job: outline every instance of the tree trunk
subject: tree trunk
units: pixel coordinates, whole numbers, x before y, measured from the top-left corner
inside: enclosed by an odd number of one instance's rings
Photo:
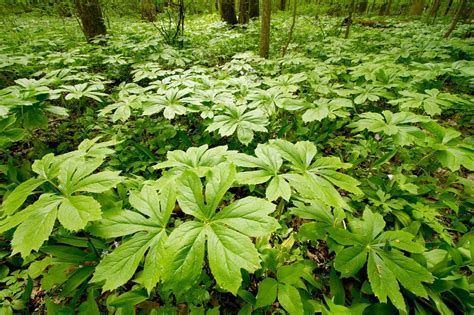
[[[237,24],[237,20],[235,12],[235,5],[234,0],[220,0],[220,12],[222,20],[231,25],[233,25]]]
[[[279,10],[284,11],[286,10],[286,0],[280,0],[279,3]]]
[[[370,5],[369,13],[370,13],[374,12],[376,5],[376,0],[373,0],[371,7]]]
[[[141,3],[141,11],[142,19],[143,19],[149,22],[154,22],[156,19],[156,15],[157,9],[153,1],[151,0],[142,0]]]
[[[287,42],[282,51],[282,56],[283,58],[286,54],[288,47],[291,42],[294,29],[296,21],[297,9],[297,2],[298,1],[294,0],[293,7],[292,19],[292,23],[290,29]]]
[[[254,18],[259,17],[259,0],[249,0],[249,17],[250,19]]]
[[[384,9],[383,15],[388,15],[386,16],[390,15],[391,11],[392,4],[392,0],[388,0],[386,4],[385,11]]]
[[[361,13],[365,13],[366,10],[368,5],[368,1],[366,0],[364,0],[359,2],[357,8],[357,12]]]
[[[444,15],[445,16],[447,16],[448,15],[452,5],[453,1],[454,0],[449,0],[449,1],[446,8]]]
[[[436,18],[441,4],[441,1],[439,0],[434,0],[431,8],[430,11],[429,15],[427,19],[428,24],[434,24]]]
[[[260,40],[259,55],[264,58],[268,58],[269,54],[270,31],[271,6],[271,0],[263,0],[263,9],[261,23]]]
[[[99,0],[74,0],[74,4],[78,15],[81,22],[81,26],[84,34],[86,38],[89,42],[95,37],[101,35],[106,35],[106,28],[100,5]]]
[[[388,3],[389,2],[384,2],[380,7],[379,11],[379,15],[381,16],[385,14]]]
[[[249,0],[240,0],[239,7],[239,15],[238,22],[241,24],[247,24],[249,21]]]
[[[470,18],[473,10],[473,6],[471,2],[471,5],[468,5],[467,1],[466,4],[463,9],[461,13],[461,17],[464,23],[467,23],[465,22],[470,21]]]
[[[423,12],[424,8],[424,0],[414,0],[410,8],[410,15],[420,16]]]
[[[444,35],[444,38],[448,38],[452,32],[455,28],[457,23],[458,23],[460,17],[465,8],[466,2],[466,0],[461,0],[458,11],[456,13],[451,22],[450,26],[447,31]]]
[[[439,0],[434,0],[430,11],[430,16],[432,17],[436,17],[437,14],[441,4],[441,1]]]
[[[347,19],[347,24],[345,33],[344,38],[347,39],[349,38],[350,28],[353,21],[352,19],[353,15],[353,11],[355,6],[355,0],[352,0],[350,6],[349,11],[349,15]]]

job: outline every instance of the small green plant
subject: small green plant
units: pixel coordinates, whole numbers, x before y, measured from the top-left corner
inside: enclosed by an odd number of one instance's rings
[[[56,156],[48,154],[33,164],[32,169],[38,175],[20,184],[7,196],[2,205],[1,212],[0,231],[5,232],[18,226],[13,235],[12,242],[12,254],[20,253],[23,257],[27,257],[33,250],[37,251],[51,235],[57,219],[66,230],[77,231],[84,229],[89,222],[100,219],[102,215],[100,203],[91,196],[77,193],[102,193],[115,186],[122,181],[119,172],[105,171],[93,174],[96,169],[103,163],[106,155],[111,153],[111,149],[107,148],[116,142],[96,143],[98,139],[91,141],[85,141],[79,146],[79,150],[64,155]],[[19,210],[29,195],[44,184],[45,189],[38,200],[24,208]]]

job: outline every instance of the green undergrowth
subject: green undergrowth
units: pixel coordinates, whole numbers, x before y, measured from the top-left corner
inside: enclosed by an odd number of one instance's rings
[[[213,16],[191,17],[186,23],[182,46],[165,42],[154,25],[123,18],[110,18],[106,43],[86,44],[74,19],[58,19],[33,16],[9,17],[1,22],[0,47],[0,194],[3,200],[0,210],[0,313],[97,314],[222,314],[456,314],[472,312],[474,302],[472,277],[474,186],[473,89],[474,83],[473,39],[461,39],[468,26],[459,25],[451,39],[441,39],[447,25],[444,21],[434,25],[397,18],[387,20],[380,29],[353,24],[350,38],[344,40],[339,18],[298,16],[293,40],[285,57],[280,56],[291,22],[288,16],[272,16],[271,51],[269,60],[258,57],[259,22],[251,22],[248,26],[230,28]]]

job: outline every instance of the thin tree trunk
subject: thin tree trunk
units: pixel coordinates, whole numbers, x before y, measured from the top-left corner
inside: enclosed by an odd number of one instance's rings
[[[349,10],[349,15],[347,20],[347,24],[345,32],[344,38],[347,39],[349,38],[350,28],[352,24],[353,10],[354,10],[355,0],[352,0],[351,3]]]
[[[436,18],[440,7],[441,5],[441,1],[439,0],[434,0],[434,1],[432,5],[428,19],[428,23],[434,24]],[[430,21],[431,17],[433,19]]]
[[[386,7],[384,11],[383,15],[387,15],[386,16],[390,15],[391,11],[392,4],[392,0],[388,0],[386,4]]]
[[[464,9],[466,4],[466,0],[461,0],[458,10],[453,18],[451,23],[450,26],[447,31],[444,35],[444,38],[448,38],[452,32],[455,28],[459,20]]]
[[[432,17],[436,17],[437,14],[441,4],[441,1],[439,0],[434,0],[434,1],[431,8],[430,12],[430,16]]]
[[[376,0],[373,0],[371,7],[370,5],[369,13],[371,13],[375,10],[376,4]]]
[[[284,11],[286,10],[286,0],[280,0],[279,3],[279,10]]]
[[[149,22],[154,22],[156,19],[156,15],[157,9],[153,1],[151,0],[142,0],[141,3],[141,11],[142,19],[143,19]]]
[[[251,19],[259,17],[259,0],[250,0],[249,3],[249,18]]]
[[[74,0],[74,4],[78,15],[81,22],[81,26],[84,34],[86,38],[89,42],[95,37],[101,35],[106,35],[106,28],[105,23],[100,5],[99,0]]]
[[[180,0],[178,1],[179,11],[179,20],[177,26],[176,32],[175,34],[175,38],[181,37],[181,39],[179,41],[179,46],[182,48],[184,45],[184,43],[182,38],[184,34],[185,13],[185,7],[184,0]]]
[[[235,4],[234,0],[220,0],[220,12],[222,20],[231,25],[233,25],[237,24],[237,19],[235,13]]]
[[[447,16],[448,15],[452,5],[453,1],[454,0],[449,0],[449,1],[446,8],[444,15],[445,16]]]
[[[357,12],[362,13],[364,13],[366,11],[368,4],[368,0],[364,0],[359,2],[357,8]]]
[[[289,31],[288,38],[286,45],[283,48],[282,53],[282,57],[284,57],[285,56],[290,43],[291,42],[294,29],[296,21],[297,9],[297,1],[295,0],[293,0],[293,6],[292,23]]]
[[[249,0],[240,0],[239,7],[239,13],[238,22],[241,24],[247,24],[249,21]]]
[[[424,0],[414,0],[410,8],[410,15],[413,15],[418,16],[422,15],[424,8]]]
[[[271,6],[271,0],[263,0],[263,7],[261,23],[260,40],[259,55],[264,58],[268,58],[269,54],[270,31]]]
[[[387,5],[388,4],[387,2],[383,2],[379,9],[379,15],[381,16],[385,14]]]
[[[464,23],[467,23],[465,22],[470,21],[470,17],[472,13],[473,9],[473,5],[468,5],[468,3],[467,2],[463,9],[461,13],[461,18]]]

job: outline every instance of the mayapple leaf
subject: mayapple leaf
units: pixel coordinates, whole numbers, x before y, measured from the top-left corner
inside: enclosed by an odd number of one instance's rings
[[[199,219],[204,220],[208,215],[207,210],[204,203],[204,199],[202,193],[203,187],[200,178],[193,171],[187,170],[180,176],[176,182],[178,194],[177,195],[177,199],[180,207],[183,212],[189,215],[191,215]]]
[[[143,284],[146,289],[150,293],[157,283],[161,279],[162,265],[163,261],[165,261],[164,252],[165,254],[164,245],[167,239],[167,236],[165,232],[161,232],[155,236],[149,245],[149,249],[145,259],[143,273]]]
[[[167,153],[167,160],[158,164],[153,167],[155,169],[171,168],[171,172],[176,175],[179,175],[186,170],[192,170],[200,177],[205,176],[207,172],[213,167],[225,161],[232,152],[227,150],[227,146],[220,146],[208,149],[208,145],[203,145],[199,147],[191,147],[185,152],[181,150],[169,151]]]
[[[270,179],[272,178],[272,174],[269,174],[269,172],[265,170],[256,170],[254,171],[248,171],[240,172],[236,174],[236,180],[239,184],[248,185],[255,185],[265,183]]]
[[[30,179],[22,183],[15,188],[4,200],[2,204],[1,210],[7,215],[11,215],[24,203],[27,198],[32,192],[46,181],[46,180],[39,178],[30,178]]]
[[[285,180],[283,176],[279,175],[278,175],[274,177],[273,178],[268,185],[265,192],[267,200],[273,201],[279,198],[280,197],[287,201],[289,201],[289,200],[291,196],[291,187],[287,181]]]
[[[336,242],[346,246],[336,254],[335,265],[336,270],[340,271],[343,277],[355,276],[368,260],[367,268],[368,278],[375,296],[383,303],[387,303],[387,297],[402,312],[406,312],[406,305],[400,290],[399,284],[418,296],[427,298],[427,292],[422,283],[432,283],[435,279],[426,268],[420,265],[412,258],[406,256],[396,248],[420,254],[424,250],[422,246],[412,241],[414,235],[404,231],[383,231],[385,224],[383,217],[367,208],[363,214],[363,220],[354,219],[349,225],[351,232],[341,229],[330,229],[329,234]],[[391,245],[387,249],[387,244]]]
[[[28,216],[23,221],[14,232],[12,242],[12,255],[20,253],[22,257],[28,256],[34,249],[36,252],[49,237],[53,229],[54,224],[56,220],[58,208],[60,201],[56,196],[50,194],[48,195],[45,194],[34,204],[30,208],[35,210]]]
[[[206,185],[206,194],[205,192],[207,206],[209,215],[215,211],[228,189],[233,185],[235,178],[236,170],[233,164],[223,163],[213,168],[210,172],[209,179]]]
[[[154,236],[153,234],[144,232],[139,232],[127,240],[110,254],[104,257],[96,268],[91,282],[103,283],[103,290],[106,291],[115,289],[124,284],[133,276],[148,247]]]
[[[278,174],[283,162],[283,160],[279,152],[271,146],[267,144],[259,144],[255,150],[256,157],[241,153],[232,156],[232,160],[237,166],[249,168],[257,168],[257,170],[239,172],[236,176],[236,180],[241,184],[251,185],[260,184],[270,181],[266,189],[266,196],[268,200],[273,201],[281,197],[288,201],[291,196],[291,188],[287,181],[282,176]]]
[[[328,104],[322,104],[317,107],[308,109],[302,116],[303,121],[306,123],[315,121],[321,121],[327,117],[328,117],[329,113],[329,109],[327,105]]]
[[[341,173],[331,170],[320,170],[318,173],[324,178],[329,181],[333,184],[349,192],[353,193],[357,195],[361,195],[364,193],[356,186],[360,185],[360,182],[352,177],[345,174]]]
[[[434,278],[430,272],[412,259],[396,251],[390,252],[379,252],[377,253],[390,270],[395,274],[397,279],[401,285],[416,295],[424,298],[428,298],[428,294],[421,282],[433,283]]]
[[[380,301],[380,302],[385,303],[387,302],[387,297],[389,297],[393,304],[401,311],[406,312],[406,305],[399,287],[396,276],[390,268],[385,263],[380,256],[375,253],[370,253],[369,255],[367,271],[368,273],[368,278],[374,293]]]
[[[267,128],[265,127],[269,122],[265,112],[260,109],[254,109],[247,112],[247,106],[239,106],[232,104],[226,104],[223,113],[215,116],[212,123],[205,129],[209,132],[218,131],[221,136],[226,137],[230,136],[237,132],[237,137],[239,141],[245,145],[248,145],[253,139],[255,131],[263,132],[267,132]]]
[[[70,197],[63,198],[59,207],[58,214],[58,219],[61,224],[67,229],[73,231],[77,231],[85,228],[88,222],[98,220],[102,217],[101,212],[101,207],[99,203],[93,198],[89,196],[68,196]]]
[[[130,192],[129,201],[132,206],[144,215],[150,217],[157,218],[160,211],[160,207],[158,194],[156,190],[151,186],[145,185],[141,191],[134,191]]]
[[[88,227],[88,231],[92,234],[99,237],[107,239],[110,238],[114,238],[133,234],[141,231],[158,232],[162,229],[162,226],[138,213],[133,211],[123,210],[116,214],[107,215],[99,221],[95,222],[92,226]]]
[[[350,277],[355,276],[360,269],[364,266],[367,260],[367,256],[368,252],[365,247],[359,246],[349,247],[344,249],[336,255],[335,264],[336,269],[340,271],[342,277]]]
[[[242,281],[240,269],[244,269],[252,273],[260,267],[259,259],[259,255],[255,247],[249,238],[240,233],[219,224],[213,224],[206,231],[208,242],[207,248],[208,252],[208,257],[211,270],[216,280],[217,284],[235,295],[240,286]]]
[[[74,184],[72,188],[73,192],[80,192],[101,193],[113,188],[123,180],[123,177],[119,176],[120,171],[104,171],[99,173],[94,174],[87,177]]]
[[[255,237],[267,235],[273,231],[277,226],[277,220],[267,215],[271,213],[275,210],[275,205],[265,200],[258,198],[249,196],[239,200],[222,209],[222,210],[213,217],[213,222],[224,224],[235,230],[248,236]]]
[[[444,150],[440,150],[436,152],[436,156],[442,165],[448,168],[452,171],[456,171],[460,169],[461,165],[465,167],[470,171],[474,171],[474,159],[472,158],[474,155],[474,148],[471,146],[460,144],[462,145],[448,147]]]
[[[58,157],[54,156],[54,154],[50,153],[45,155],[39,160],[37,160],[33,163],[32,167],[32,171],[39,175],[41,179],[51,179],[58,176],[59,172],[60,161],[58,161]]]
[[[366,112],[359,115],[360,119],[348,125],[349,128],[354,128],[353,132],[360,132],[366,129],[371,132],[376,133],[382,133],[392,137],[399,144],[403,146],[412,144],[421,136],[419,128],[410,124],[422,122],[427,122],[431,120],[429,117],[419,115],[409,112],[400,112],[394,113],[385,109],[382,114],[370,112]]]
[[[453,172],[460,169],[461,165],[472,171],[474,170],[474,160],[472,157],[474,154],[474,148],[471,144],[464,140],[464,141],[459,138],[461,134],[460,132],[451,128],[445,128],[434,122],[424,123],[423,127],[429,131],[434,137],[426,137],[425,141],[428,146],[435,150],[435,156],[444,167],[448,167]]]
[[[203,223],[195,221],[188,221],[175,228],[171,233],[165,245],[166,252],[163,267],[163,280],[166,288],[178,293],[181,292],[183,293],[193,285],[200,275],[204,261],[205,243],[206,236]]]
[[[125,283],[135,274],[138,264],[146,254],[141,281],[149,293],[161,278],[162,272],[162,266],[165,260],[164,253],[165,253],[164,244],[167,239],[166,226],[176,203],[174,187],[167,187],[162,189],[159,194],[150,186],[145,185],[140,191],[130,193],[130,203],[138,212],[130,210],[122,210],[118,212],[109,214],[103,219],[94,223],[88,230],[94,235],[106,238],[112,238],[134,234],[116,249],[109,254],[99,263],[95,276],[96,282],[104,282],[104,290],[113,289]],[[123,266],[124,269],[114,269],[113,265]]]
[[[173,230],[165,244],[165,260],[163,266],[163,279],[165,288],[183,293],[194,285],[202,271],[206,241],[209,266],[218,286],[236,295],[242,281],[240,269],[244,269],[249,272],[253,272],[260,267],[259,255],[250,238],[267,235],[274,231],[278,225],[276,220],[268,215],[275,210],[275,205],[265,200],[253,197],[247,197],[231,203],[218,212],[219,205],[225,194],[234,182],[235,174],[235,168],[233,164],[223,163],[209,170],[205,192],[202,191],[203,187],[200,179],[193,171],[185,171],[178,180],[178,203],[184,212],[193,216],[194,220],[185,222]],[[203,200],[203,194],[207,199],[207,205]]]
[[[317,153],[317,149],[315,145],[311,142],[307,141],[301,141],[294,144],[288,141],[280,139],[275,140],[271,140],[270,144],[275,147],[284,159],[290,162],[291,168],[301,172],[305,172],[311,164],[313,159]]]
[[[69,195],[78,189],[75,187],[82,179],[86,178],[91,174],[103,163],[103,159],[95,159],[87,161],[79,157],[72,157],[62,162],[59,169],[58,178],[58,187],[64,195]]]

